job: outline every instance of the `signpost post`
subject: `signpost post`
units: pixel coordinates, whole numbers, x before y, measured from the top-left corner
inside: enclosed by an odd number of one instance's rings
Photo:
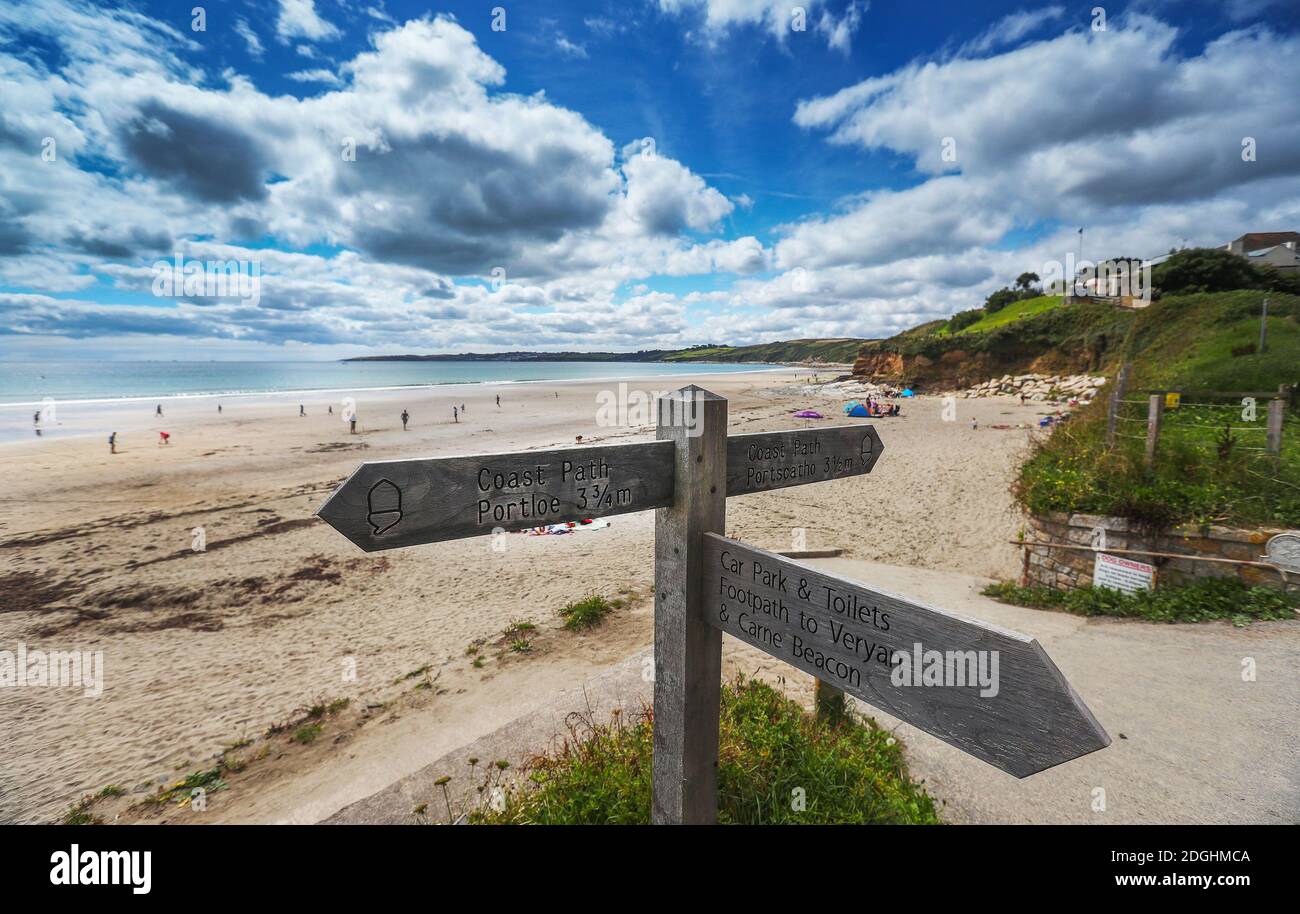
[[[704,610],[704,534],[724,532],[726,499],[727,400],[691,385],[660,398],[657,437],[674,445],[675,499],[670,506],[656,511],[655,542],[654,704],[652,822],[656,824],[711,824],[716,821],[716,790],[722,654],[721,632],[707,623]]]
[[[501,454],[371,462],[360,465],[316,513],[362,549],[374,551],[657,508],[655,530],[655,714],[652,821],[699,824],[716,822],[722,631],[816,676],[828,700],[848,693],[1020,778],[1107,746],[1110,739],[1035,640],[820,571],[724,537],[726,497],[869,474],[884,450],[872,425],[727,435],[727,400],[693,385],[661,397],[656,441]]]

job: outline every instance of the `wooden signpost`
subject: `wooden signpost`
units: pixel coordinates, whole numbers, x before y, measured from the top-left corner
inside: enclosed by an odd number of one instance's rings
[[[374,551],[657,508],[655,547],[655,710],[652,820],[657,823],[710,823],[716,820],[716,787],[723,631],[754,645],[838,688],[1020,778],[1109,745],[1109,738],[1036,640],[813,569],[724,537],[726,497],[869,474],[884,450],[876,430],[865,425],[727,436],[727,400],[693,385],[660,397],[657,441],[489,455],[362,463],[317,512],[361,549]]]

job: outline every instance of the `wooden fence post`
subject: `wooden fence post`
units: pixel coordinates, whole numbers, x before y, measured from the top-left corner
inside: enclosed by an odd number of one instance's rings
[[[1149,467],[1153,465],[1158,445],[1165,405],[1165,396],[1163,392],[1149,396],[1147,433],[1145,455],[1145,464]]]
[[[1257,350],[1261,354],[1266,351],[1268,309],[1270,301],[1268,296],[1264,296],[1262,306],[1259,339]]]
[[[816,716],[823,722],[834,725],[848,718],[848,698],[844,692],[820,679],[815,679],[814,701]]]
[[[655,574],[654,697],[652,821],[657,824],[713,824],[716,820],[722,641],[721,630],[704,619],[703,533],[725,533],[728,404],[726,399],[693,385],[659,397],[657,438],[675,441],[675,497],[672,506],[655,511]]]
[[[1109,400],[1108,409],[1108,418],[1106,442],[1108,448],[1114,446],[1117,427],[1118,413],[1125,392],[1130,364],[1125,361],[1119,368]]]
[[[1286,404],[1284,400],[1277,398],[1269,401],[1267,425],[1267,451],[1274,456],[1280,456],[1282,443],[1283,424]]]

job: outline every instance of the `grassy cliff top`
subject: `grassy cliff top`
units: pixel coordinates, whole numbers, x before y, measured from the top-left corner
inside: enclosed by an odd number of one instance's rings
[[[1133,383],[1140,386],[1203,390],[1275,390],[1279,384],[1300,382],[1300,296],[1270,292],[1266,350],[1257,352],[1264,293],[1250,290],[1165,297],[1141,312],[1134,329],[1130,355],[1134,363]]]
[[[1272,391],[1281,383],[1300,383],[1300,296],[1286,293],[1241,290],[1164,296],[1142,310],[1126,310],[1099,300],[1064,303],[1059,296],[1042,296],[1015,302],[954,332],[947,321],[932,321],[886,339],[864,344],[862,354],[893,353],[912,358],[923,356],[931,362],[982,356],[988,377],[1020,369],[1037,359],[1059,357],[1059,361],[1089,362],[1093,368],[1112,375],[1125,358],[1133,363],[1131,386],[1137,388]],[[1264,297],[1270,298],[1266,350],[1256,352]]]
[[[832,339],[804,339],[737,347],[725,346],[691,349],[665,355],[661,360],[671,362],[686,361],[757,362],[790,363],[809,362],[840,364],[852,364],[863,344],[871,341],[858,338],[836,338]]]
[[[1048,312],[1061,306],[1064,300],[1062,295],[1044,295],[1015,302],[994,313],[986,313],[975,323],[953,333],[949,331],[947,321],[943,322],[934,332],[939,336],[958,336],[988,331]]]
[[[1116,443],[1106,447],[1106,396],[1043,441],[1021,470],[1014,488],[1028,510],[1094,513],[1126,517],[1153,528],[1183,523],[1300,527],[1300,415],[1293,404],[1284,421],[1281,455],[1266,454],[1267,397],[1276,393],[1280,384],[1300,384],[1300,296],[1270,292],[1266,348],[1258,351],[1263,292],[1249,290],[1164,297],[1136,315],[1129,336],[1112,352],[1112,365],[1127,358],[1132,366],[1128,389],[1120,408]],[[1150,392],[1167,389],[1183,391],[1182,405],[1167,411],[1155,463],[1145,466],[1146,399]],[[1252,410],[1241,403],[1247,393],[1259,399]]]

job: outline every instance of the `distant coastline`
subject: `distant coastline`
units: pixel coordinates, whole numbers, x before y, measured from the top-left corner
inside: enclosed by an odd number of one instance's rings
[[[853,338],[804,339],[744,346],[704,344],[677,350],[654,349],[631,352],[573,352],[512,351],[508,352],[441,354],[401,354],[377,356],[361,356],[343,360],[347,362],[571,362],[640,363],[719,363],[815,366],[837,366],[850,365],[855,361],[862,346],[872,340]]]
[[[46,407],[48,401],[67,406],[202,398],[299,397],[473,385],[551,383],[763,371],[777,366],[739,363],[625,362],[479,359],[395,360],[305,362],[0,362],[0,425],[32,431],[32,410]]]

